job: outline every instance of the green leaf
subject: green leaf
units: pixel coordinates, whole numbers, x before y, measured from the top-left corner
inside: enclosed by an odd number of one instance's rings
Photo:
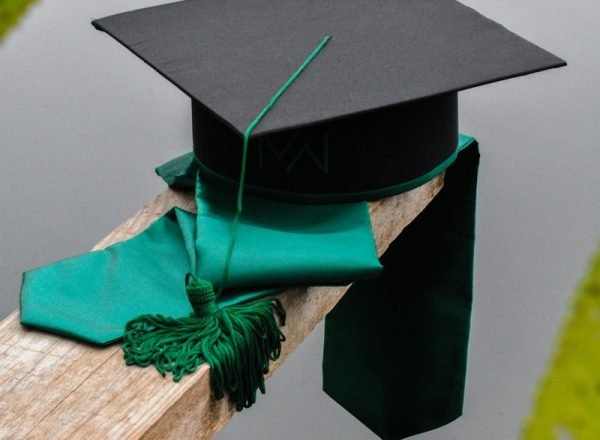
[[[29,8],[30,5],[37,0],[0,0],[0,41],[2,41],[6,36],[9,30],[14,27]]]

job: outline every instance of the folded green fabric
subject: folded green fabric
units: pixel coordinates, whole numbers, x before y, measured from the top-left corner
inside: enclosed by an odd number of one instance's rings
[[[376,276],[381,270],[374,242],[367,202],[338,205],[300,205],[246,195],[244,211],[237,232],[237,238],[226,288],[246,288],[296,285],[346,284],[352,281]],[[219,287],[233,219],[236,194],[230,190],[218,184],[203,184],[197,186],[196,195],[198,208],[196,250],[197,260],[195,273]]]
[[[176,317],[188,316],[192,310],[185,292],[184,279],[187,272],[192,272],[219,287],[235,208],[234,195],[213,183],[199,181],[196,193],[197,215],[175,208],[156,221],[140,234],[128,240],[100,250],[69,259],[24,273],[21,295],[21,322],[26,325],[58,333],[97,344],[106,344],[121,339],[126,323],[137,316],[150,313]],[[221,306],[258,298],[274,292],[285,286],[343,284],[377,275],[381,268],[374,243],[367,204],[363,202],[343,205],[300,205],[246,196],[246,209],[239,225],[236,247],[225,292],[219,299]]]
[[[463,151],[453,166],[447,170],[444,188],[416,220],[407,227],[388,249],[381,259],[384,269],[378,278],[354,283],[326,320],[323,372],[324,376],[324,390],[334,399],[383,439],[396,440],[442,426],[460,416],[462,412],[471,306],[474,246],[476,181],[479,155],[476,143],[471,141],[472,146]]]

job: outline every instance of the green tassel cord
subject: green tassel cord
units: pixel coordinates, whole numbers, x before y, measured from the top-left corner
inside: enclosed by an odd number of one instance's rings
[[[221,399],[227,393],[239,412],[255,403],[257,389],[265,393],[264,376],[269,370],[269,362],[279,358],[285,337],[279,328],[276,315],[281,326],[285,325],[285,312],[278,298],[261,299],[250,303],[220,308],[216,302],[216,296],[211,283],[188,274],[186,284],[186,291],[194,312],[190,317],[178,319],[156,315],[143,315],[129,322],[126,327],[123,348],[126,365],[148,366],[153,364],[162,376],[172,372],[174,382],[179,381],[184,375],[194,373],[202,363],[208,363],[211,369],[211,383],[215,399]]]
[[[216,300],[226,286],[239,223],[242,214],[247,152],[251,133],[284,93],[330,40],[329,35],[323,39],[312,53],[271,99],[267,105],[246,129],[243,140],[241,167],[235,215],[233,222],[219,290],[215,293],[212,283],[189,273],[186,278],[186,291],[194,312],[191,316],[177,319],[160,315],[143,315],[127,323],[124,336],[123,349],[126,364],[144,367],[152,365],[164,376],[170,372],[176,383],[186,374],[192,374],[203,363],[209,363],[212,389],[216,399],[221,399],[227,394],[238,410],[252,406],[256,400],[257,389],[265,393],[264,375],[269,372],[269,363],[279,358],[281,351],[281,345],[285,338],[279,327],[285,325],[285,312],[279,299],[271,298],[220,308]]]

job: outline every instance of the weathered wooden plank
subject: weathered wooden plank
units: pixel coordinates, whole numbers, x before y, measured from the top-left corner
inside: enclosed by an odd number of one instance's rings
[[[162,378],[151,368],[125,367],[119,345],[101,349],[56,336],[23,328],[19,324],[17,311],[0,324],[0,420],[0,439],[69,439],[73,438],[100,439],[208,439],[228,421],[235,411],[226,399],[216,402],[211,396],[206,365],[177,384],[166,378]],[[272,365],[272,373],[329,312],[346,291],[348,287],[312,287],[290,289],[280,295],[288,312],[288,320],[285,330],[287,337],[281,359]],[[370,203],[371,217],[379,255],[383,253],[391,242],[425,207],[443,186],[443,175],[424,185],[401,195]],[[137,234],[174,205],[193,211],[194,203],[191,194],[166,190],[100,242],[94,249],[98,249]]]

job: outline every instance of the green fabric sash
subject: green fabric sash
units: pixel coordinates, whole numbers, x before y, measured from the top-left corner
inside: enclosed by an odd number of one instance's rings
[[[326,320],[323,370],[325,391],[334,399],[384,440],[399,439],[439,427],[459,417],[462,411],[471,305],[474,246],[476,181],[479,156],[477,145],[474,141],[472,146],[462,152],[454,165],[447,171],[444,188],[419,217],[407,227],[388,249],[381,259],[384,269],[378,278],[354,283]]]
[[[461,135],[456,154],[449,160],[444,189],[413,223],[401,234],[382,257],[383,271],[377,257],[366,202],[338,205],[293,204],[247,195],[228,281],[218,303],[225,305],[253,300],[294,285],[343,284],[358,280],[326,320],[324,390],[383,439],[398,439],[441,426],[459,416],[462,408],[472,289],[475,194],[479,152],[473,138]],[[156,169],[158,174],[171,186],[196,189],[197,215],[174,208],[134,238],[103,249],[24,273],[21,296],[21,323],[97,344],[107,344],[121,339],[126,322],[146,312],[176,317],[189,316],[191,309],[184,287],[184,275],[191,271],[219,286],[235,208],[233,190],[216,182],[197,179],[198,169],[191,155],[181,156]],[[433,177],[428,174],[421,183]]]
[[[184,276],[191,271],[219,287],[235,209],[235,194],[212,183],[198,182],[196,194],[198,216],[175,207],[137,236],[103,249],[24,273],[21,293],[21,323],[98,344],[115,342],[121,338],[126,323],[139,315],[148,313],[179,317],[188,316],[192,311],[184,287]],[[237,242],[225,293],[218,299],[221,305],[243,302],[271,294],[285,286],[346,284],[356,280],[376,276],[381,269],[374,242],[367,204],[363,202],[343,205],[300,205],[256,198],[247,195],[246,207],[238,228]]]

